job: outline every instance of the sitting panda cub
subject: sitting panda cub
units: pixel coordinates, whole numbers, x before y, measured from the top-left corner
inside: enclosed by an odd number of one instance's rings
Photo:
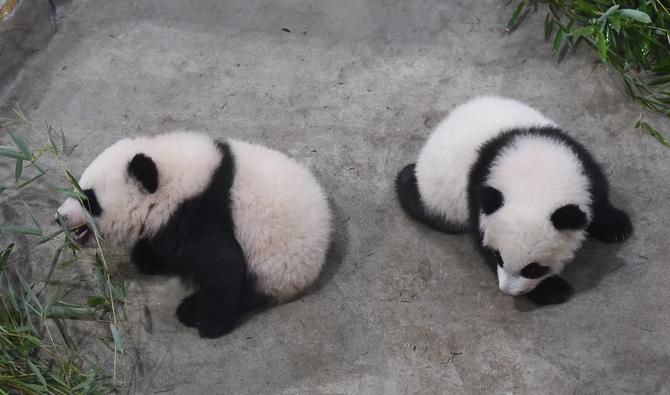
[[[561,303],[567,300],[573,292],[571,286],[559,276],[566,262],[571,260],[587,235],[604,242],[621,242],[632,234],[632,225],[626,213],[612,206],[609,201],[607,181],[601,169],[586,149],[537,111],[517,101],[496,97],[479,97],[459,106],[437,126],[420,153],[417,162],[403,167],[396,179],[396,190],[402,208],[414,218],[443,232],[456,234],[470,230],[487,264],[497,271],[500,290],[511,295],[525,294],[534,302],[541,305]]]
[[[84,244],[91,239],[84,209],[89,211],[105,241],[127,249],[134,263],[143,274],[177,274],[196,285],[196,292],[182,301],[175,314],[184,325],[197,327],[202,337],[218,337],[232,330],[241,315],[269,302],[283,302],[295,297],[315,280],[321,270],[330,241],[331,215],[325,194],[314,177],[307,169],[283,154],[261,146],[234,140],[217,141],[198,133],[181,132],[156,136],[121,140],[103,151],[85,170],[79,182],[86,197],[83,208],[78,199],[68,198],[58,210],[77,242]]]

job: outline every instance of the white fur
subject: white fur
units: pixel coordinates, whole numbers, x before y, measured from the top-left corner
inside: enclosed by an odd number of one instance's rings
[[[283,154],[266,148],[237,141],[230,141],[235,163],[235,180],[231,190],[233,219],[236,227],[236,237],[242,248],[250,268],[258,277],[261,290],[281,301],[290,298],[313,282],[321,270],[329,243],[330,227],[330,213],[326,198],[320,186],[308,170]],[[189,132],[180,132],[155,136],[121,140],[103,151],[84,172],[79,182],[82,189],[94,188],[103,211],[96,223],[106,241],[119,246],[131,247],[141,236],[150,236],[160,229],[183,201],[200,193],[206,188],[221,160],[221,154],[212,139],[206,135]],[[145,193],[127,173],[127,165],[136,153],[144,153],[156,163],[159,176],[159,188],[154,194]],[[58,210],[61,215],[67,216],[70,228],[87,223],[83,209],[77,200],[69,198]]]
[[[250,270],[256,275],[260,288],[280,301],[290,299],[314,281],[321,269],[328,248],[331,224],[329,207],[325,195],[317,181],[307,169],[282,153],[257,145],[231,140],[230,145],[236,161],[236,174],[231,193],[233,218],[236,236],[245,254]]]
[[[468,174],[477,157],[477,148],[486,141],[506,130],[517,127],[556,125],[533,109],[515,100],[496,97],[479,97],[457,107],[437,126],[420,153],[416,166],[416,176],[421,198],[429,213],[442,216],[450,222],[466,225],[468,221],[467,194],[466,196]]]
[[[550,268],[550,274],[560,273],[565,263],[571,259],[585,237],[585,231],[557,231],[549,219],[555,210],[567,204],[577,204],[591,218],[591,197],[588,191],[588,181],[581,163],[569,147],[551,138],[522,136],[515,139],[493,162],[486,184],[503,192],[504,205],[489,216],[481,214],[480,227],[484,235],[483,245],[499,250],[504,262],[503,268],[498,268],[499,286],[502,291],[514,295],[530,291],[543,279],[528,279],[518,275],[521,269],[533,261]],[[496,97],[480,97],[459,106],[436,128],[421,152],[416,167],[416,176],[421,198],[428,211],[452,222],[466,225],[468,220],[467,187],[469,171],[477,158],[479,146],[508,129],[556,125],[537,111],[518,101]]]

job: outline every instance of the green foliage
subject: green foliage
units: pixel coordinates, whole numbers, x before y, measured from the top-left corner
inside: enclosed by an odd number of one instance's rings
[[[577,44],[584,41],[596,51],[601,62],[609,64],[620,73],[629,94],[650,111],[662,114],[670,119],[670,2],[666,0],[530,0],[519,2],[508,21],[506,29],[510,31],[516,28],[531,7],[537,8],[538,4],[545,4],[548,9],[544,25],[544,35],[547,40],[555,33],[553,44],[553,52],[561,57],[570,49],[574,49]],[[644,123],[642,127],[663,144],[667,146],[667,141],[659,131]]]
[[[89,218],[99,250],[92,263],[99,285],[99,291],[84,297],[82,302],[64,300],[78,284],[62,280],[52,283],[53,273],[76,262],[84,262],[69,230],[60,218],[56,229],[45,230],[33,214],[29,212],[30,225],[16,224],[0,224],[0,231],[11,237],[19,236],[32,238],[36,245],[51,244],[54,253],[48,264],[48,275],[40,281],[30,281],[23,277],[20,271],[13,269],[10,260],[15,244],[11,242],[0,254],[0,353],[0,395],[10,393],[81,394],[112,393],[115,378],[117,353],[123,352],[123,341],[118,329],[118,308],[125,300],[125,288],[122,278],[112,281],[101,247],[101,240],[93,219]],[[43,130],[36,129],[26,115],[16,109],[17,119],[0,119],[0,129],[5,131],[12,144],[0,146],[0,158],[14,161],[14,185],[0,187],[0,200],[9,191],[16,192],[12,198],[21,201],[21,190],[41,179],[63,195],[81,200],[86,198],[76,180],[63,164],[62,157],[70,155],[76,146],[69,145],[63,131],[57,132],[47,124]],[[73,320],[95,321],[109,329],[109,343],[114,345],[114,369],[111,377],[78,352],[76,343],[70,334]],[[30,129],[43,137],[45,145],[33,150],[24,137],[15,130],[14,126]],[[55,174],[41,164],[45,153],[56,162],[59,169]],[[60,177],[68,187],[53,187]],[[56,329],[61,338],[54,337],[51,332]]]

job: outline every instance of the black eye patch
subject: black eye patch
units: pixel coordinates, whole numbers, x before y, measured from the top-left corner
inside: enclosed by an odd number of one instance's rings
[[[584,228],[587,223],[587,216],[576,204],[569,204],[558,209],[551,215],[551,220],[557,230],[576,230]]]
[[[545,266],[539,264],[534,262],[525,266],[520,272],[521,276],[531,279],[539,278],[543,276],[549,272],[549,268]]]
[[[486,215],[492,214],[502,206],[504,201],[502,193],[498,190],[492,187],[485,186],[480,189],[480,199],[482,210]]]
[[[87,189],[83,191],[87,199],[83,200],[84,207],[90,214],[94,216],[98,216],[102,213],[102,209],[98,202],[96,194],[93,189]]]

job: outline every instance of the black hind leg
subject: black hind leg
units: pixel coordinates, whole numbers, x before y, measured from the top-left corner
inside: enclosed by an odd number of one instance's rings
[[[633,228],[632,224],[628,216],[625,212],[607,204],[594,209],[594,218],[587,231],[590,236],[602,242],[610,243],[621,242],[625,240],[632,234]]]
[[[403,209],[411,216],[415,219],[433,228],[446,233],[455,234],[463,233],[468,230],[464,225],[447,221],[437,216],[427,213],[424,205],[420,198],[415,172],[415,164],[409,164],[402,169],[398,174],[395,183],[397,196]]]
[[[200,296],[198,292],[197,292],[185,298],[184,298],[177,308],[176,315],[180,322],[187,326],[192,327],[197,327],[198,322],[197,313],[199,306]]]

